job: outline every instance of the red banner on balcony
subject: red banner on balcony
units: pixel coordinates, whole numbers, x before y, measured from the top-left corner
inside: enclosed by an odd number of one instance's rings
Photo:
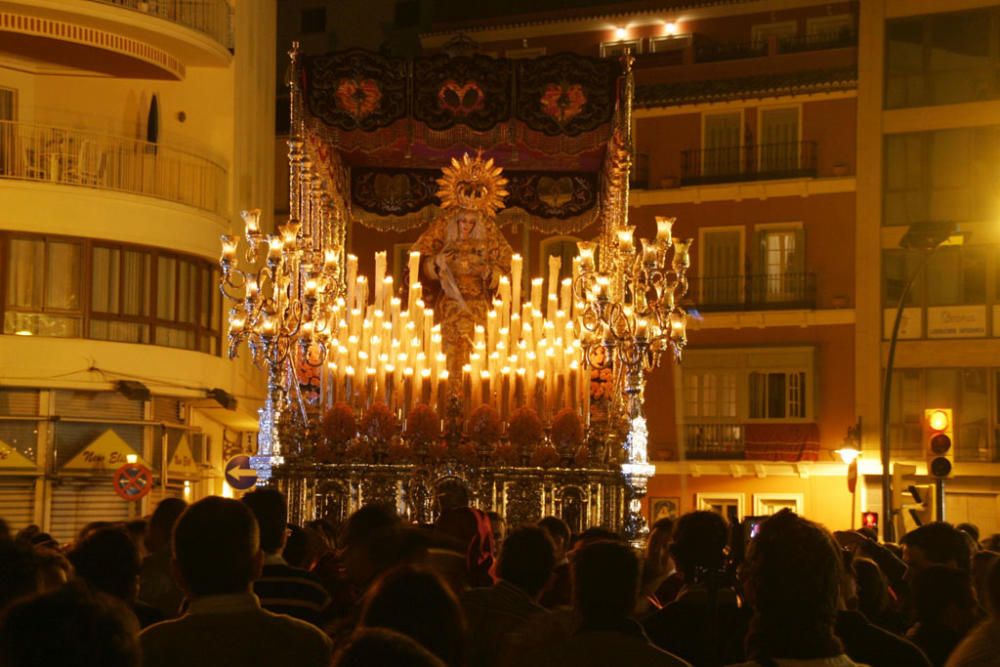
[[[745,428],[745,459],[750,460],[794,462],[818,460],[819,448],[819,432],[818,425],[814,423],[804,424],[748,424]]]

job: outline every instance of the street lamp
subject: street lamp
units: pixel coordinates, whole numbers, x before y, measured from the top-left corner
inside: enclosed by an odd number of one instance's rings
[[[856,511],[856,488],[859,476],[857,461],[861,454],[861,444],[862,422],[860,416],[855,425],[848,427],[846,436],[840,449],[834,451],[847,467],[847,478],[848,488],[852,496],[851,513],[851,528],[854,529],[854,519]]]
[[[927,264],[930,258],[941,245],[957,232],[957,226],[952,222],[923,222],[910,225],[900,241],[900,247],[909,250],[920,250],[924,254],[920,263],[909,277],[901,293],[897,307],[889,344],[888,356],[883,385],[883,401],[882,406],[880,454],[882,469],[883,541],[893,541],[895,537],[892,517],[893,517],[890,464],[891,458],[889,418],[895,351],[904,308],[907,297],[915,281]]]

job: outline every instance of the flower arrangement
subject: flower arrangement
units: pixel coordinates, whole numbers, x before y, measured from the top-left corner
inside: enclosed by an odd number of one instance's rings
[[[410,461],[413,453],[411,447],[402,441],[394,441],[389,447],[386,456],[387,463],[405,463]]]
[[[322,432],[328,442],[336,444],[346,443],[355,437],[357,433],[357,424],[353,408],[342,402],[337,402],[323,415],[322,426]]]
[[[468,426],[468,431],[471,437],[481,443],[489,443],[494,442],[499,439],[502,434],[502,425],[498,412],[490,405],[484,404],[476,408],[469,417]]]
[[[579,416],[573,409],[565,408],[555,415],[552,424],[552,440],[558,449],[572,451],[576,450],[583,443],[583,425]]]
[[[407,417],[407,423],[406,434],[417,442],[426,443],[437,439],[440,435],[440,420],[437,412],[426,404],[420,403],[411,410]]]
[[[457,459],[462,463],[469,466],[476,466],[479,462],[479,455],[474,444],[468,442],[461,445],[457,448]]]
[[[374,440],[387,441],[395,434],[398,428],[398,424],[395,416],[389,408],[382,402],[375,402],[361,418],[360,431],[362,435]]]
[[[314,455],[316,460],[323,463],[333,463],[336,459],[336,454],[332,448],[325,443],[319,443],[314,450]]]
[[[372,461],[373,455],[372,449],[362,440],[354,440],[348,446],[343,456],[347,461],[363,463],[368,463]]]
[[[504,465],[515,466],[519,463],[519,453],[517,448],[513,445],[505,443],[501,443],[496,447],[493,458],[497,461]]]
[[[448,454],[448,446],[446,443],[438,441],[429,445],[427,449],[427,455],[430,460],[434,462],[438,462],[444,460]]]
[[[560,455],[554,446],[550,444],[546,444],[536,448],[532,453],[530,461],[533,466],[547,468],[557,465],[560,461]]]
[[[514,411],[510,418],[509,429],[509,437],[512,444],[522,449],[532,446],[542,439],[544,433],[542,423],[536,411],[530,407],[523,407]]]

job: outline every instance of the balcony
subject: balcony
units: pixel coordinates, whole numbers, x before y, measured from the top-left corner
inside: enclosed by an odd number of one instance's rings
[[[717,312],[757,310],[814,309],[816,305],[816,278],[814,273],[775,273],[711,277],[695,277],[692,281],[692,292],[695,297],[695,307],[702,312]]]
[[[722,459],[739,460],[745,458],[745,432],[744,425],[733,423],[712,423],[708,424],[684,424],[684,433],[685,458],[692,460],[718,460]]]
[[[232,27],[233,11],[227,0],[89,0],[102,4],[113,5],[164,19],[203,33],[227,48],[233,48],[233,34]]]
[[[817,150],[815,141],[758,144],[750,144],[717,148],[691,149],[682,151],[681,186],[797,178],[815,178],[817,174]]]
[[[819,460],[819,426],[814,423],[750,423],[688,423],[683,426],[684,458],[691,460],[740,460],[798,462]]]
[[[226,216],[228,179],[226,169],[216,162],[182,149],[151,142],[72,129],[49,127],[11,121],[0,121],[0,179],[16,179],[91,188],[152,197],[185,205],[219,216]]]

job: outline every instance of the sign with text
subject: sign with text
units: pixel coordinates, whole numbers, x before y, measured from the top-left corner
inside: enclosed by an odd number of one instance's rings
[[[949,306],[945,307],[928,307],[927,312],[927,338],[966,338],[985,337],[987,333],[987,315],[985,306]]]
[[[187,435],[183,435],[180,440],[172,455],[169,460],[168,467],[168,473],[171,478],[192,478],[200,474],[201,470],[192,452]]]
[[[5,442],[0,439],[0,468],[8,468],[25,469],[36,468],[36,463]]]
[[[136,451],[131,447],[112,429],[108,429],[74,457],[69,460],[61,469],[66,470],[109,471],[128,463],[128,455],[135,455],[142,462]]]
[[[918,307],[912,307],[910,308],[904,308],[900,325],[898,340],[917,339],[922,338],[922,309]],[[883,336],[883,340],[890,340],[896,314],[896,309],[884,309]]]

